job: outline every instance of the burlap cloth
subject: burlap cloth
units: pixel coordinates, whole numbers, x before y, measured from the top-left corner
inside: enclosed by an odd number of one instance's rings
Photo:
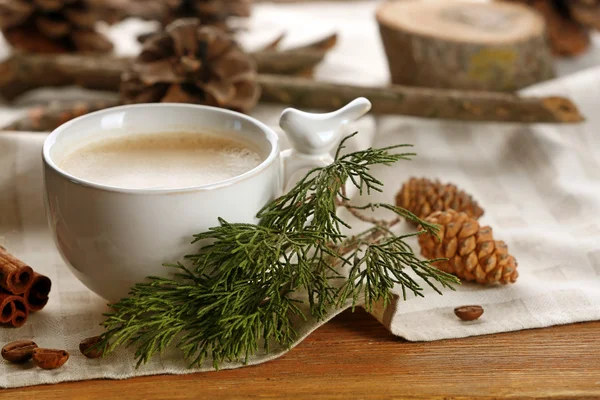
[[[506,241],[519,263],[520,277],[518,283],[509,287],[484,288],[476,285],[465,284],[440,296],[426,289],[426,299],[410,298],[374,313],[393,333],[409,340],[426,341],[510,331],[600,319],[600,146],[598,105],[600,101],[600,69],[581,72],[531,89],[529,93],[567,95],[574,99],[589,121],[578,126],[468,124],[400,118],[366,119],[356,126],[362,133],[355,147],[413,143],[419,155],[414,161],[376,170],[388,189],[370,200],[391,202],[403,181],[413,175],[437,178],[457,184],[475,196],[487,211],[482,222],[493,226],[496,237]],[[0,387],[14,387],[99,378],[123,379],[135,376],[158,374],[181,374],[200,371],[189,370],[177,351],[167,353],[136,370],[132,351],[122,350],[102,360],[88,360],[79,354],[77,347],[81,339],[101,332],[102,313],[108,310],[103,300],[89,291],[72,276],[56,251],[49,234],[43,208],[40,151],[45,134],[27,133],[1,133],[0,139],[0,243],[38,270],[53,279],[53,289],[47,309],[31,316],[29,322],[21,329],[0,328],[0,344],[20,338],[31,338],[46,347],[67,349],[73,356],[60,370],[47,371],[0,362]],[[342,34],[340,47],[319,72],[320,77],[343,80],[351,79],[368,84],[384,82],[387,77],[374,23],[363,15],[373,12],[372,2],[357,2],[350,5],[312,5],[314,13],[293,5],[278,9],[265,4],[259,8],[254,23],[261,28],[276,15],[280,24],[292,32],[312,15],[313,34],[319,36],[318,27],[336,27]],[[453,316],[453,307],[465,304],[481,304],[485,309],[484,317],[474,323],[463,323]],[[260,107],[254,116],[275,127],[281,107]],[[310,320],[298,327],[300,341],[323,323]],[[270,355],[259,354],[251,359],[250,364],[262,363],[284,354],[285,349],[275,349]],[[15,112],[5,107],[0,116],[11,117]],[[559,65],[562,71],[578,67]],[[227,364],[223,368],[236,368],[239,364]]]

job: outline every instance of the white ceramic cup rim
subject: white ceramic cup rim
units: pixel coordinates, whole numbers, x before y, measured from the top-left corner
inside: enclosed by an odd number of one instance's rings
[[[54,130],[45,140],[42,153],[44,162],[56,172],[74,183],[93,188],[107,191],[132,194],[162,194],[199,191],[211,190],[231,185],[258,174],[274,162],[279,154],[279,139],[275,131],[256,119],[237,112],[215,107],[191,104],[171,103],[145,103],[131,105],[117,106],[84,115],[67,122]],[[242,174],[229,179],[210,184],[189,187],[162,189],[136,189],[124,188],[97,183],[80,178],[68,173],[60,168],[54,161],[50,155],[50,150],[56,143],[61,134],[68,130],[75,124],[82,120],[90,117],[138,108],[155,109],[168,108],[185,108],[223,114],[233,119],[243,120],[259,128],[272,146],[268,156],[256,167]]]

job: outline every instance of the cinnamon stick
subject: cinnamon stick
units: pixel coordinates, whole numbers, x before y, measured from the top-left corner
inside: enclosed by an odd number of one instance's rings
[[[31,286],[34,273],[33,269],[20,260],[8,253],[4,247],[0,246],[0,287],[13,295],[17,295],[25,293],[27,289]]]
[[[28,318],[29,312],[27,307],[22,297],[3,292],[0,292],[0,323],[5,324],[9,324],[15,327],[19,327],[25,324]]]
[[[15,311],[11,323],[13,327],[18,328],[24,325],[28,318],[30,310],[29,309],[22,298],[18,295],[17,298],[12,301],[15,307]]]
[[[46,305],[49,299],[49,295],[51,288],[51,280],[47,277],[38,273],[34,273],[32,284],[24,294],[23,297],[25,304],[30,312],[36,312],[42,310]]]
[[[3,324],[11,322],[16,308],[12,300],[17,297],[7,293],[1,292],[0,295],[0,323],[4,323]]]
[[[25,324],[28,318],[29,313],[41,310],[48,303],[48,297],[51,287],[51,282],[49,278],[40,274],[34,272],[32,268],[8,252],[4,247],[0,246],[0,288],[0,323],[5,324],[10,324],[15,327],[19,327]]]

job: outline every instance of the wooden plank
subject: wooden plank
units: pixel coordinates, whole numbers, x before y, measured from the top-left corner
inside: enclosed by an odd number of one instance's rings
[[[78,398],[106,400],[114,398],[147,399],[245,398],[364,398],[465,399],[506,397],[515,398],[558,398],[591,399],[600,397],[600,348],[598,341],[600,322],[596,322],[454,340],[423,343],[410,343],[391,335],[369,315],[361,310],[353,314],[346,312],[321,328],[290,353],[282,358],[263,365],[235,370],[180,376],[145,377],[121,381],[89,381],[2,391],[0,397],[8,399],[55,399]]]

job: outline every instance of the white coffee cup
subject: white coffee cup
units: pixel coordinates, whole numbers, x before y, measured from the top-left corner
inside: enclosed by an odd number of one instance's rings
[[[263,123],[246,115],[211,107],[183,104],[147,104],[117,107],[82,116],[63,125],[49,135],[43,146],[43,156],[46,212],[56,245],[71,271],[92,291],[111,302],[126,296],[131,286],[149,276],[165,276],[170,271],[161,264],[179,261],[185,255],[197,250],[197,245],[191,245],[192,236],[216,225],[219,217],[231,222],[254,223],[259,210],[271,200],[280,195],[293,173],[303,168],[328,165],[332,160],[329,152],[339,143],[345,125],[365,114],[370,108],[369,101],[361,97],[336,112],[325,114],[311,114],[292,109],[284,110],[279,123],[289,137],[293,148],[280,153],[278,135]],[[181,189],[125,189],[89,182],[67,173],[60,168],[61,160],[75,148],[100,137],[104,138],[141,134],[163,133],[171,131],[200,132],[233,132],[252,143],[266,155],[264,161],[255,168],[239,176],[215,184]]]

